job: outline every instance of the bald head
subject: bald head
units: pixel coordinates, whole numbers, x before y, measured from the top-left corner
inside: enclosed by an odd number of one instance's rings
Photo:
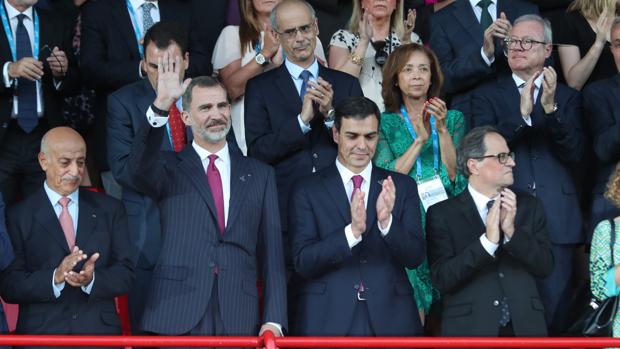
[[[43,137],[41,143],[41,150],[38,157],[40,165],[43,170],[46,174],[46,181],[48,186],[53,190],[61,195],[66,196],[77,190],[81,182],[85,168],[86,146],[82,137],[73,129],[66,127],[58,127],[48,131]]]

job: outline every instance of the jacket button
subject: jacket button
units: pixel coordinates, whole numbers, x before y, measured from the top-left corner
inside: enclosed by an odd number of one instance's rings
[[[312,155],[314,159],[318,159],[318,154],[317,153],[313,153],[313,155]]]
[[[76,315],[78,314],[73,314],[71,318],[74,320],[76,320],[78,316]]]
[[[493,306],[497,306],[495,307],[499,306],[499,301],[498,300],[494,300],[493,302]]]
[[[504,278],[504,274],[501,272],[498,274],[500,278]]]
[[[213,262],[209,262],[209,267],[215,267],[215,263]]]

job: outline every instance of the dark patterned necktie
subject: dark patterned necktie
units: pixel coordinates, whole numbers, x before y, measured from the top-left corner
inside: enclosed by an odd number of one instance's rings
[[[303,104],[304,97],[307,91],[307,88],[308,82],[311,76],[312,75],[310,71],[306,70],[305,70],[300,73],[299,78],[303,80],[300,90],[300,97]]]
[[[143,17],[143,30],[144,34],[153,26],[154,22],[154,21],[151,15],[151,9],[155,8],[154,4],[148,1],[147,1],[142,5]]]
[[[351,196],[351,201],[352,201],[354,196],[357,191],[361,190],[361,186],[363,181],[363,177],[360,175],[353,175],[351,179],[353,182],[353,190]]]
[[[477,4],[478,7],[480,7],[482,11],[481,16],[480,23],[483,30],[483,31],[487,29],[493,22],[493,20],[488,8],[492,2],[491,0],[480,0]]]
[[[26,133],[30,133],[38,125],[36,86],[36,82],[23,78],[17,78],[17,85],[18,105],[17,118],[18,124]],[[16,41],[16,61],[26,57],[33,57],[32,48],[30,38],[23,22],[26,17],[23,13],[17,16],[18,22],[15,35]]]

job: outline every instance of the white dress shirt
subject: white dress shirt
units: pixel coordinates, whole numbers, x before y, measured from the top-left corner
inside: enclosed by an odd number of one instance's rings
[[[225,227],[228,220],[230,194],[230,183],[231,163],[228,145],[226,143],[224,147],[214,154],[218,156],[215,162],[215,165],[220,173],[222,183],[224,208]],[[210,165],[209,155],[213,154],[199,145],[193,140],[192,146],[200,158],[206,175],[208,166]]]
[[[372,170],[372,162],[369,162],[365,169],[358,174],[354,173],[347,168],[336,158],[336,166],[339,173],[347,194],[347,198],[350,200],[354,189],[354,185],[352,179],[353,175],[360,175],[363,179],[360,190],[364,193],[364,202],[366,209],[368,206],[368,199]],[[350,224],[345,227],[345,234],[349,247],[352,248],[362,241],[363,233],[359,238],[355,238],[352,231],[352,224]],[[378,221],[376,222],[381,233],[384,237],[388,234],[391,227],[392,219],[392,215],[390,215],[389,223],[385,229],[382,229]],[[371,209],[375,209],[376,202]]]
[[[536,80],[534,80],[534,91],[532,103],[534,106],[538,100],[538,96],[541,89],[542,82],[544,78],[544,74],[541,73]],[[520,94],[521,94],[524,88],[525,81],[513,73],[512,77],[518,89]],[[532,126],[532,123],[530,115],[525,115],[527,116],[522,116],[523,119],[528,126]]]
[[[484,225],[486,226],[486,221],[488,214],[489,210],[487,207],[487,203],[491,200],[499,199],[498,195],[490,198],[481,193],[477,191],[468,183],[468,190],[476,206],[477,210]],[[483,232],[479,239],[484,249],[492,256],[494,256],[497,249],[498,249],[499,245],[490,241],[486,236],[486,232]],[[504,244],[510,240],[504,235]]]
[[[76,241],[77,239],[79,207],[79,189],[66,196],[70,199],[67,208],[72,219]],[[48,185],[46,180],[44,183],[44,189],[58,219],[62,211],[62,207],[59,202],[59,201],[63,196],[54,191]],[[56,270],[55,268],[52,277],[52,286],[54,294],[56,298],[60,297],[61,292],[65,286],[65,281],[59,284],[55,284],[54,277]],[[89,285],[80,287],[85,294],[90,294],[95,280],[95,274],[93,271],[93,278],[89,284]]]
[[[34,42],[34,17],[33,8],[30,7],[23,12],[26,17],[23,22],[29,37],[33,54],[35,53]],[[22,13],[9,4],[7,0],[3,0],[10,24],[14,40],[15,38],[15,34],[18,23],[17,16]],[[41,80],[36,80],[37,108],[37,113],[39,117],[43,116],[44,111],[43,104],[43,98],[41,84]],[[3,66],[3,80],[6,88],[10,88],[13,83],[17,84],[16,80],[9,77],[8,68],[9,64],[13,61],[8,61]],[[11,118],[16,118],[18,110],[18,97],[14,94],[13,101],[13,108],[11,114]],[[56,88],[57,88],[61,85],[55,82]]]
[[[481,7],[477,6],[477,5],[480,0],[469,0],[471,6],[479,23],[481,21],[482,11]],[[487,7],[493,21],[497,20],[497,0],[491,0],[491,4]],[[486,64],[489,66],[495,61],[495,57],[488,58],[484,53],[483,47],[481,50],[481,55]]]

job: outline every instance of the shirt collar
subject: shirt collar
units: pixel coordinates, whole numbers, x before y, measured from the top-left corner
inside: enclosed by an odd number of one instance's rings
[[[291,62],[287,59],[285,59],[285,65],[288,71],[293,78],[294,79],[300,79],[299,77],[300,75],[303,70],[308,70],[312,74],[312,78],[316,79],[318,78],[319,70],[317,59],[315,58],[313,63],[307,68],[303,68]]]
[[[474,201],[475,204],[478,211],[478,212],[482,212],[486,210],[486,206],[489,201],[494,199],[495,198],[490,198],[474,189],[471,185],[472,184],[468,184],[468,189],[471,196]]]
[[[208,160],[208,156],[214,153],[212,153],[198,145],[195,141],[192,141],[192,146],[197,153],[199,157],[203,162]],[[230,163],[230,156],[227,143],[226,143],[222,149],[221,149],[214,154],[218,156],[218,159],[221,159],[226,164]]]
[[[372,171],[372,161],[358,174],[351,171],[347,168],[340,162],[338,158],[336,160],[336,166],[340,174],[342,180],[346,188],[347,183],[349,182],[354,175],[361,175],[363,178],[365,183],[370,183]]]
[[[481,1],[479,0],[469,0],[470,4],[472,7],[473,8],[477,8],[477,4]],[[491,0],[491,4],[489,6],[498,4],[497,3],[497,0]]]
[[[136,12],[146,1],[147,0],[129,0],[132,7]],[[156,0],[154,1],[150,1],[154,6],[155,4],[155,8],[158,8],[158,1]]]
[[[526,83],[526,81],[522,79],[514,73],[513,72],[512,77],[517,87],[520,88],[521,85]],[[541,73],[534,82],[535,85],[537,89],[540,89],[542,82],[544,78],[544,74]]]
[[[57,205],[59,200],[63,197],[63,196],[56,192],[48,186],[47,181],[45,181],[44,184],[44,189],[52,205],[53,206]],[[79,188],[67,196],[70,198],[69,206],[72,203],[78,204],[79,200]]]
[[[3,0],[7,13],[9,19],[12,19],[16,17],[16,16],[20,14],[20,12],[11,5],[9,4],[7,0]],[[31,21],[33,17],[33,8],[34,7],[30,6],[23,12],[24,16],[25,14]]]

